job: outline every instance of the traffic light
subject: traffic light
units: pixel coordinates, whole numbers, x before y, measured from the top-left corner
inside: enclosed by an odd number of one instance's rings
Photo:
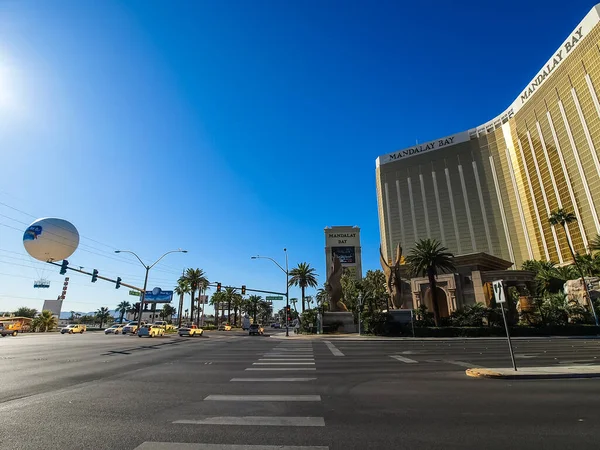
[[[119,277],[117,277],[115,288],[118,289],[121,287],[121,283],[122,279]]]
[[[63,260],[61,266],[60,274],[62,275],[66,274],[67,270],[67,267],[69,263],[68,260]]]
[[[218,282],[217,285],[217,291],[215,292],[221,292],[221,286],[222,286],[220,282]]]
[[[288,318],[288,321],[291,320],[291,309],[289,305],[287,306],[286,307],[286,314]]]
[[[244,285],[242,285],[241,290],[241,294],[244,295],[246,294],[246,286]]]
[[[99,270],[95,269],[93,271],[91,282],[96,282],[97,280],[98,275],[98,271]]]

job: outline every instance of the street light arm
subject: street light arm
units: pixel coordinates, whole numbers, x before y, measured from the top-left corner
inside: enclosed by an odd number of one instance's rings
[[[135,256],[144,267],[146,268],[147,266],[140,258],[136,253],[132,251],[122,250],[118,250],[114,252],[117,253],[129,253]]]
[[[270,260],[279,267],[284,273],[288,274],[288,273],[277,261],[270,257],[262,256],[256,256],[253,258],[268,259]]]
[[[149,266],[150,269],[156,265],[159,261],[167,255],[171,253],[180,252],[184,252],[183,250],[179,249],[177,250],[175,250],[169,251],[165,253],[159,258],[153,264]]]

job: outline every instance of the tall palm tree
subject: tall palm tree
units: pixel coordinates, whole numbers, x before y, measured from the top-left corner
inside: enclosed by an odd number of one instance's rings
[[[225,292],[221,291],[222,292],[216,292],[211,296],[210,303],[214,307],[215,311],[215,326],[219,326],[219,306],[225,302],[226,300],[225,296]]]
[[[127,313],[132,314],[133,314],[133,319],[131,320],[135,321],[136,320],[139,309],[139,303],[132,305],[129,309],[128,307]]]
[[[258,295],[251,295],[248,299],[248,307],[249,311],[248,312],[252,314],[253,320],[256,324],[256,318],[258,311],[258,306],[261,301],[262,301],[262,297]]]
[[[189,284],[185,276],[182,275],[177,281],[177,285],[174,289],[175,294],[180,296],[179,297],[178,320],[178,327],[181,327],[182,321],[183,303],[185,294],[190,293],[190,289]]]
[[[131,307],[131,303],[127,301],[123,301],[117,305],[116,311],[120,313],[119,322],[121,323],[123,322],[123,318],[124,316]]]
[[[234,326],[237,326],[238,312],[239,310],[240,320],[241,322],[241,318],[242,308],[245,302],[245,301],[241,294],[237,294],[234,298],[233,302],[234,316]]]
[[[167,320],[168,316],[172,318],[172,316],[176,311],[176,309],[171,305],[167,303],[166,305],[165,303],[160,314],[163,319]]]
[[[290,277],[289,282],[289,286],[297,286],[301,287],[302,309],[303,313],[305,309],[305,291],[306,287],[315,287],[318,285],[317,280],[317,274],[315,273],[315,269],[310,267],[308,263],[302,262],[304,263],[299,263],[297,267],[292,269],[289,273]]]
[[[108,307],[102,307],[97,310],[96,314],[96,318],[100,321],[100,328],[102,328],[104,323],[107,322],[110,317],[110,313]]]
[[[433,307],[435,325],[439,327],[439,306],[437,302],[437,294],[436,277],[439,271],[452,272],[456,270],[454,263],[454,255],[438,241],[434,239],[422,239],[417,242],[406,260],[410,271],[413,276],[427,276],[429,281],[429,286]]]
[[[231,307],[236,297],[237,290],[235,288],[231,287],[226,287],[224,293],[225,291],[225,297],[228,309],[228,314],[227,319],[230,323],[231,321]]]
[[[194,321],[194,309],[195,295],[198,290],[206,283],[208,283],[208,281],[203,270],[198,268],[196,269],[188,268],[186,271],[184,276],[189,286],[191,295],[190,317],[192,322]]]
[[[568,230],[568,224],[571,223],[577,222],[577,218],[573,212],[565,211],[562,207],[557,210],[552,212],[549,217],[549,222],[552,226],[561,225],[566,236],[569,249],[575,265],[580,275],[586,294],[589,304],[597,325],[598,323],[592,300],[586,283],[584,273],[578,261],[570,240]]]
[[[38,331],[42,332],[51,331],[57,324],[57,318],[53,315],[51,311],[47,310],[43,310],[40,314],[33,319],[32,324],[32,328]]]
[[[296,305],[298,301],[298,299],[296,298],[292,298],[288,301],[293,305],[295,311],[297,312],[297,308]]]

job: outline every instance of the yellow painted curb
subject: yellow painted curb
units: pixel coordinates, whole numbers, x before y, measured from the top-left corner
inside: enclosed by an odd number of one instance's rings
[[[498,372],[489,369],[471,368],[465,371],[467,376],[478,378],[504,378],[505,376]]]

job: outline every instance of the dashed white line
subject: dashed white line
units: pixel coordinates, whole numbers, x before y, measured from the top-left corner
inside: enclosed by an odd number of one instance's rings
[[[317,379],[316,377],[308,378],[295,378],[289,377],[291,378],[232,378],[229,382],[297,382],[312,381]]]
[[[251,368],[247,368],[244,370],[249,371],[316,371],[316,368],[294,367],[253,367]]]
[[[255,445],[245,444],[241,445],[229,444],[192,443],[150,442],[145,442],[133,450],[329,450],[329,446],[298,446],[276,445]]]
[[[256,362],[252,364],[255,365],[313,365],[316,363],[314,362]]]

